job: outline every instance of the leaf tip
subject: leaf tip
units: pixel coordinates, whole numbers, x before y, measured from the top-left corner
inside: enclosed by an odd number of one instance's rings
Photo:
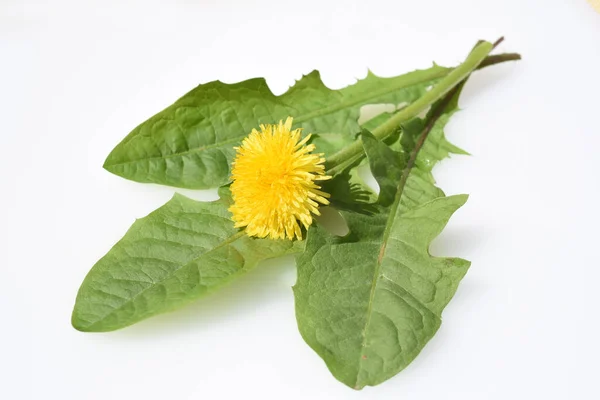
[[[102,168],[111,173],[120,176],[118,169],[114,167],[116,165],[112,160],[112,155],[114,151],[114,149],[107,157],[104,162],[102,166]]]
[[[71,326],[76,330],[82,332],[99,332],[99,330],[94,328],[95,324],[90,320],[85,318],[87,305],[85,299],[78,296],[75,303],[71,316]]]
[[[452,196],[450,196],[456,199],[456,202],[458,206],[459,207],[463,206],[467,201],[469,197],[469,194],[461,194]]]
[[[111,157],[107,157],[104,162],[102,166],[102,168],[110,172],[111,172],[109,168],[110,168],[109,158]]]
[[[84,321],[83,321],[77,317],[77,314],[76,307],[73,311],[71,318],[71,324],[74,329],[81,332],[90,332],[88,324],[84,323]]]

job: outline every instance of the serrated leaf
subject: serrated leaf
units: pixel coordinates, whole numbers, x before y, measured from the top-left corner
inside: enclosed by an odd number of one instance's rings
[[[432,258],[428,252],[430,242],[442,229],[453,212],[467,200],[465,195],[439,198],[395,218],[390,227],[390,235],[384,239],[387,218],[366,217],[360,214],[344,214],[351,233],[343,238],[334,236],[318,227],[309,231],[306,251],[298,257],[298,281],[294,288],[298,325],[303,338],[324,360],[335,377],[356,390],[368,385],[376,385],[395,375],[412,361],[436,332],[441,322],[441,312],[454,293],[459,282],[469,266],[469,261],[456,258]]]
[[[318,227],[309,228],[305,252],[297,256],[298,279],[294,289],[298,325],[303,338],[324,360],[335,377],[352,388],[359,389],[367,385],[376,385],[395,375],[412,361],[439,328],[443,309],[455,292],[470,263],[463,259],[432,257],[429,253],[430,243],[441,231],[451,216],[467,199],[466,195],[446,197],[433,183],[430,172],[431,163],[417,163],[424,142],[411,141],[413,147],[397,153],[366,131],[361,138],[371,170],[380,187],[380,194],[374,212],[366,214],[346,209],[341,211],[349,227],[349,234],[343,237],[335,236]],[[454,111],[454,100],[460,94],[457,89],[449,101],[436,104],[426,118],[438,120],[433,128],[442,130],[447,120],[441,117]],[[422,157],[440,158],[445,153],[434,151]],[[441,135],[430,137],[433,142],[443,140]],[[413,133],[405,130],[402,135]]]
[[[415,163],[416,168],[412,170],[404,186],[404,195],[401,200],[401,207],[413,207],[417,205],[444,195],[443,191],[435,185],[435,181],[431,172],[434,166],[440,161],[454,154],[468,155],[469,153],[450,143],[447,139],[444,131],[449,120],[459,109],[458,102],[464,83],[457,88],[457,89],[430,131],[417,156]],[[419,134],[423,131],[426,124],[426,119],[416,117],[402,126],[402,136],[392,136],[385,141],[391,148],[401,154],[401,158],[406,159],[414,146]],[[380,125],[393,115],[393,113],[382,113],[365,123],[363,128],[369,130]]]
[[[198,202],[177,194],[166,204],[142,219],[137,220],[125,235],[90,271],[79,289],[72,317],[72,325],[80,331],[109,331],[125,327],[146,318],[177,308],[218,288],[255,267],[260,260],[300,251],[305,242],[281,240],[253,239],[234,228],[227,209],[230,201],[227,190],[221,190],[222,199],[212,202]]]
[[[168,107],[137,127],[110,153],[104,165],[107,170],[128,179],[141,182],[149,182],[194,189],[217,187],[227,182],[230,174],[229,166],[234,154],[233,147],[254,128],[261,123],[273,123],[290,116],[294,117],[294,127],[303,127],[306,133],[314,133],[320,135],[314,139],[318,147],[323,140],[323,150],[327,153],[334,152],[349,141],[360,130],[357,122],[361,105],[375,103],[391,103],[412,102],[423,94],[427,87],[448,73],[449,69],[435,65],[429,69],[416,71],[393,78],[380,78],[371,73],[363,80],[340,90],[331,90],[324,85],[317,70],[305,76],[281,96],[275,96],[261,77],[234,84],[227,84],[216,81],[200,85]],[[332,139],[326,139],[327,135],[333,135]]]

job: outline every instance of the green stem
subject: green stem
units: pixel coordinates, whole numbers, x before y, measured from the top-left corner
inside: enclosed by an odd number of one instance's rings
[[[493,44],[488,42],[480,42],[472,51],[464,62],[439,81],[433,88],[407,107],[401,110],[372,132],[375,137],[382,140],[394,132],[405,122],[415,117],[424,110],[440,99],[462,81],[484,61],[493,48]],[[345,148],[332,155],[327,161],[328,174],[337,166],[357,157],[363,152],[362,144],[360,141],[356,141]]]
[[[512,61],[520,60],[521,58],[520,54],[516,53],[502,53],[504,54],[492,55],[488,56],[481,62],[477,68],[478,71],[486,67],[505,62]],[[327,170],[327,175],[334,176],[344,171],[351,166],[356,164],[360,160],[364,157],[364,152],[362,152],[348,159],[347,159],[336,165]],[[461,82],[464,82],[468,79],[466,78]],[[458,84],[455,88],[459,87]]]

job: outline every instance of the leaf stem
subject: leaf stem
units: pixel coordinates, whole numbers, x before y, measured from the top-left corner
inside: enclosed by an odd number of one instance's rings
[[[469,76],[471,72],[478,68],[483,62],[494,47],[493,43],[485,42],[480,42],[473,49],[465,61],[440,80],[440,82],[414,102],[394,115],[384,123],[373,130],[373,134],[377,139],[382,140],[389,136],[399,128],[401,124],[415,117],[432,104],[441,98]],[[345,148],[332,155],[327,161],[327,174],[331,176],[331,172],[337,172],[336,167],[344,163],[361,155],[363,151],[362,145],[360,141],[356,141]],[[505,59],[495,58],[488,65],[500,62],[507,61]]]
[[[517,53],[502,53],[504,54],[492,55],[485,58],[477,68],[479,70],[489,66],[504,62],[521,60],[521,55]]]
[[[410,154],[398,188],[402,190],[411,170],[415,164],[418,154],[425,142],[430,132],[435,124],[444,112],[446,108],[450,103],[455,95],[461,90],[466,80],[461,82],[450,90],[434,107],[426,118],[427,122],[422,132],[419,136]]]
[[[521,60],[521,55],[517,53],[504,53],[502,54],[494,55],[490,55],[485,58],[479,65],[476,69],[479,70],[489,66],[505,62],[512,61]],[[346,170],[349,166],[353,165],[364,156],[364,151],[358,154],[340,162],[339,164],[331,166],[327,171],[327,175],[334,176]]]

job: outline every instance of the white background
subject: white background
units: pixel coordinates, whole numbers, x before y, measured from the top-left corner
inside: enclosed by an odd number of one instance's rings
[[[293,399],[597,399],[600,350],[598,240],[600,236],[600,16],[583,0],[511,0],[277,1],[49,1],[0,0],[0,399]],[[296,278],[292,259],[272,261],[214,295],[177,312],[157,317],[121,331],[103,334],[83,334],[70,327],[70,315],[78,287],[90,267],[122,236],[131,223],[169,200],[174,189],[128,182],[101,169],[106,154],[137,124],[164,108],[197,84],[219,79],[229,83],[263,75],[277,94],[316,67],[330,87],[339,88],[365,76],[368,67],[383,77],[430,66],[432,59],[445,66],[459,63],[478,39],[494,40],[503,34],[507,38],[500,50],[522,52],[523,61],[476,72],[463,94],[462,111],[449,123],[448,138],[474,155],[450,158],[435,169],[439,185],[449,194],[471,193],[470,200],[435,243],[432,253],[470,258],[472,267],[446,311],[441,330],[407,369],[382,385],[356,392],[337,382],[297,332],[291,288]],[[180,191],[197,199],[215,199],[215,191]]]

